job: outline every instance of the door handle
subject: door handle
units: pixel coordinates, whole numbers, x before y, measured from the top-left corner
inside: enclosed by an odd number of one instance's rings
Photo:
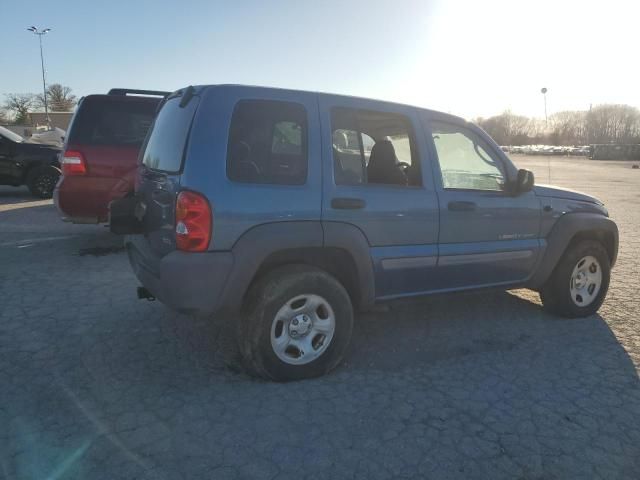
[[[331,207],[334,209],[362,209],[366,206],[366,202],[362,199],[356,198],[333,198],[331,201]]]
[[[448,203],[448,209],[451,211],[471,211],[475,210],[477,206],[475,202],[465,201],[453,201]]]

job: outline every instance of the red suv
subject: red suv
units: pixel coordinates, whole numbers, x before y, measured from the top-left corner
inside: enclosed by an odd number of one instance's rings
[[[108,220],[108,206],[111,201],[122,197],[134,189],[134,182],[138,153],[156,113],[159,104],[168,92],[120,89],[112,89],[107,95],[89,95],[81,99],[68,130],[61,162],[62,173],[54,192],[55,203],[64,220],[76,223],[102,223]]]

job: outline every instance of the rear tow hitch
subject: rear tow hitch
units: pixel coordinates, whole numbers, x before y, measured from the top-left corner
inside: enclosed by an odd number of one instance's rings
[[[144,287],[137,287],[137,293],[138,299],[145,299],[149,301],[155,301],[156,297],[149,291]]]

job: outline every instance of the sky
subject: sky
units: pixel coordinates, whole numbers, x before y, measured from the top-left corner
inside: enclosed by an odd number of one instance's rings
[[[0,102],[6,93],[42,92],[38,39],[25,28],[32,25],[53,30],[43,38],[47,82],[67,85],[79,96],[120,87],[174,90],[190,84],[236,83],[338,93],[401,102],[473,118],[490,116],[508,109],[517,114],[545,117],[541,88],[546,86],[549,114],[563,110],[588,109],[591,104],[624,103],[640,107],[639,27],[640,2],[630,0],[584,1],[562,0],[418,0],[370,1],[240,0],[222,2],[213,0],[147,1],[28,0],[0,0],[0,43],[3,52],[0,73]]]

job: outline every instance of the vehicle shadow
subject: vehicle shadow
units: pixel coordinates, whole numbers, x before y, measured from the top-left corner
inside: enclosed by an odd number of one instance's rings
[[[595,464],[609,469],[608,478],[631,477],[640,455],[640,393],[637,370],[603,318],[597,316],[569,321],[546,314],[539,306],[536,296],[525,291],[467,293],[393,302],[388,310],[357,315],[351,348],[343,364],[328,376],[280,385],[255,379],[238,370],[232,319],[216,319],[175,314],[159,303],[135,300],[136,282],[124,253],[78,255],[80,249],[99,245],[85,238],[70,241],[66,253],[48,259],[50,266],[40,277],[39,305],[22,317],[21,309],[7,310],[5,320],[12,326],[6,353],[16,360],[6,366],[7,379],[35,378],[28,397],[13,379],[2,392],[9,435],[6,452],[27,451],[34,455],[60,440],[59,425],[67,425],[66,443],[85,452],[75,466],[79,479],[97,467],[106,471],[126,462],[132,479],[155,466],[154,474],[180,468],[186,478],[209,478],[213,468],[223,464],[239,468],[255,459],[255,447],[271,453],[284,444],[283,460],[274,452],[273,462],[284,471],[295,473],[294,457],[312,458],[326,474],[336,464],[353,473],[356,467],[347,460],[354,457],[391,475],[403,471],[414,477],[445,478],[590,478]],[[430,473],[421,474],[396,461],[409,453]],[[8,465],[8,472],[25,472],[29,461],[21,457]],[[74,301],[73,308],[56,309],[60,295]],[[313,431],[313,453],[307,453],[308,434]],[[78,274],[63,276],[62,263]],[[29,431],[38,432],[38,441],[30,443]],[[49,255],[35,249],[30,255]],[[198,462],[182,461],[198,455]],[[48,462],[41,472],[51,472]],[[297,447],[286,444],[296,438]]]
[[[103,225],[89,224],[73,224],[62,221],[59,213],[51,200],[40,200],[25,196],[24,200],[19,200],[20,197],[9,197],[7,202],[0,195],[0,234],[16,235],[20,237],[40,237],[44,238],[55,237],[67,234],[71,236],[81,234],[100,235],[108,231]]]
[[[353,368],[395,369],[417,364],[426,365],[470,355],[513,350],[536,342],[537,337],[569,334],[576,326],[580,331],[589,325],[589,332],[594,335],[602,328],[608,329],[602,318],[597,315],[586,319],[561,319],[542,310],[537,293],[526,290],[507,291],[487,290],[471,292],[435,295],[421,298],[400,300],[391,303],[376,313],[365,313],[358,316],[354,331],[351,353],[347,359]]]
[[[274,384],[249,377],[239,369],[232,328],[228,321],[165,314],[161,329],[171,336],[145,340],[159,344],[148,345],[133,340],[127,351],[143,348],[138,362],[124,362],[122,358],[111,358],[110,370],[121,372],[138,394],[134,395],[152,411],[163,408],[165,397],[178,395],[198,402],[205,398],[229,399],[226,408],[258,425],[247,430],[259,438],[272,438],[272,430],[285,427],[279,420],[263,429],[257,410],[286,419],[289,409],[281,399],[293,396],[304,405],[316,405],[303,421],[322,432],[322,423],[328,421],[318,403],[319,391],[337,403],[329,431],[345,424],[348,431],[366,430],[371,438],[382,438],[400,420],[402,433],[422,428],[442,434],[453,443],[476,442],[494,453],[495,458],[479,466],[460,452],[454,454],[444,443],[430,446],[435,463],[439,452],[454,462],[456,472],[476,470],[476,478],[510,478],[496,473],[493,461],[500,457],[524,462],[528,478],[564,478],[571,473],[588,475],[591,463],[613,466],[611,477],[634,471],[636,459],[640,458],[640,443],[628,441],[630,434],[640,441],[640,382],[634,364],[600,315],[568,321],[543,312],[535,294],[525,291],[510,292],[485,292],[437,296],[391,303],[390,310],[358,315],[351,348],[343,365],[325,377],[286,384]],[[564,459],[549,464],[549,455],[566,455]],[[216,418],[208,420],[210,426],[217,425]],[[261,398],[258,408],[252,399]],[[165,358],[159,352],[172,352]],[[166,424],[171,431],[173,419]],[[235,393],[228,398],[228,388]]]

